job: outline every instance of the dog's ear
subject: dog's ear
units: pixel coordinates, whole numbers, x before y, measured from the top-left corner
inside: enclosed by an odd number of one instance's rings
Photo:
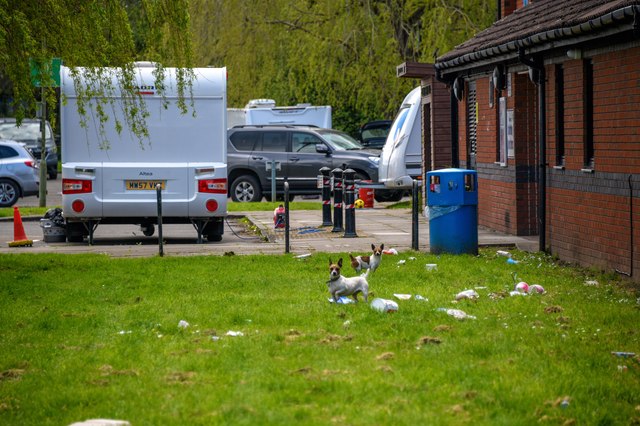
[[[384,244],[381,244],[380,247],[381,250],[384,250]]]
[[[333,263],[330,257],[329,261],[329,265],[330,267]]]
[[[338,262],[338,265],[341,269],[342,265],[342,258],[340,258]]]
[[[374,244],[372,242],[371,247],[374,252],[376,248]]]

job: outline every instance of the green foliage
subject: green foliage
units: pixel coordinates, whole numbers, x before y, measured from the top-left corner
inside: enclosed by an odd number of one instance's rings
[[[125,105],[126,124],[132,132],[142,138],[146,137],[146,111],[133,86],[133,61],[140,59],[151,59],[159,62],[157,78],[162,79],[164,66],[190,67],[193,61],[187,0],[21,0],[0,0],[0,73],[12,82],[15,114],[18,119],[34,114],[39,91],[34,91],[29,70],[30,60],[38,64],[45,64],[55,57],[62,58],[65,65],[74,69],[73,75],[80,98],[80,111],[87,114],[94,111],[103,125],[112,114],[106,102],[89,105],[89,99],[122,90],[128,95]],[[181,108],[186,111],[185,98],[189,97],[190,83],[192,76],[188,70],[184,69],[178,73],[178,87],[182,90],[179,102]],[[45,96],[50,111],[54,111],[58,101],[45,67],[40,67],[42,73],[38,76],[47,88]],[[114,67],[120,69],[116,75],[106,75],[104,70],[97,67]],[[78,84],[82,76],[91,83],[85,88]],[[131,20],[135,22],[136,34],[132,31]],[[116,127],[123,127],[122,123],[116,123]]]
[[[279,105],[290,105],[302,102],[332,106],[334,126],[353,134],[362,123],[371,119],[393,118],[402,99],[418,82],[395,77],[396,66],[406,61],[432,62],[435,50],[445,51],[489,25],[495,15],[494,6],[471,0],[385,0],[355,1],[276,0],[261,2],[192,0],[192,16],[196,57],[206,64],[229,67],[228,104],[234,107],[243,107],[250,98],[274,98]]]
[[[521,264],[509,265],[488,248],[476,256],[431,255],[413,252],[384,257],[380,268],[368,278],[374,297],[394,299],[393,293],[420,295],[429,300],[398,300],[399,311],[390,315],[373,311],[367,304],[333,305],[327,301],[328,258],[347,257],[347,253],[315,253],[304,261],[291,256],[211,256],[119,258],[95,255],[56,255],[16,254],[0,256],[0,301],[0,423],[27,425],[69,424],[91,418],[124,419],[135,425],[296,424],[504,425],[523,424],[635,424],[639,421],[640,387],[640,358],[612,356],[611,351],[637,351],[639,344],[637,293],[614,277],[561,266],[549,258],[512,251]],[[514,272],[522,280],[543,285],[547,294],[510,297]],[[458,321],[437,308],[460,308],[477,319]],[[480,299],[452,302],[458,291],[476,288]],[[437,271],[425,270],[425,263],[438,263]],[[242,336],[227,336],[228,331],[242,331]],[[342,272],[349,277],[356,274],[348,267]],[[186,329],[177,326],[182,319],[190,324]],[[585,285],[586,280],[597,280],[598,285]]]

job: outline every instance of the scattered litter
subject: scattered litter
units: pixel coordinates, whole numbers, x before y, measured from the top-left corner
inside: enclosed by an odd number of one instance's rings
[[[468,319],[476,319],[476,317],[468,314],[461,310],[455,309],[439,308],[436,310],[445,312],[449,315],[452,316],[457,319],[461,320]]]
[[[499,256],[508,257],[512,257],[511,253],[507,251],[499,250],[495,253]]]
[[[346,320],[343,324],[344,329],[345,328],[347,328],[351,325],[351,321],[350,320]]]
[[[512,259],[514,258],[508,257],[506,261],[509,264],[518,264],[519,262],[519,261]]]
[[[394,298],[395,297],[400,300],[407,300],[411,299],[412,295],[410,294],[394,294]]]
[[[437,270],[437,264],[425,264],[425,269],[428,271],[433,271]]]
[[[398,312],[398,305],[395,301],[379,298],[375,298],[371,304],[371,308],[380,312]]]
[[[102,419],[90,419],[80,422],[74,422],[69,426],[130,426],[130,422],[124,420]]]
[[[610,353],[618,357],[625,357],[623,358],[634,357],[636,354],[633,352],[614,352],[616,351]]]
[[[455,298],[455,300],[469,299],[473,300],[479,298],[479,294],[474,290],[473,289],[469,289],[458,293]]]
[[[508,294],[510,294],[510,296],[527,296],[528,294],[523,292],[517,291],[512,291]]]
[[[540,285],[538,284],[534,284],[529,287],[529,292],[532,293],[542,294],[546,293],[545,289]]]
[[[416,257],[412,257],[414,256],[410,257],[407,259],[413,261],[416,260]]]
[[[473,287],[477,290],[483,290],[488,288],[485,286],[475,286],[477,287]]]
[[[296,256],[295,257],[295,258],[300,259],[305,259],[311,256],[311,253],[306,253],[308,254],[304,254]]]
[[[399,260],[397,263],[397,265],[402,265],[406,263],[406,260]]]
[[[415,300],[419,300],[428,302],[428,298],[424,297],[420,295],[417,294],[414,296]]]
[[[384,255],[385,254],[392,255],[398,255],[398,253],[396,249],[394,248],[390,248],[392,249],[383,250]]]
[[[561,408],[566,409],[570,404],[570,398],[566,397],[565,397],[560,404]]]
[[[515,287],[515,291],[517,291],[523,293],[528,293],[529,291],[529,286],[527,282],[521,281],[522,282],[518,282]]]
[[[585,281],[584,285],[589,286],[598,286],[599,284],[600,283],[596,280],[589,280]]]
[[[617,367],[619,372],[627,371],[628,367],[625,365],[618,365]]]
[[[187,329],[185,328],[189,327],[189,323],[188,322],[184,320],[180,320],[177,327]]]
[[[345,304],[350,304],[355,303],[355,300],[352,299],[345,296],[339,297],[336,303],[333,298],[328,298],[328,299],[330,303]]]
[[[299,231],[298,232],[299,235],[303,235],[313,233],[323,232],[322,231],[321,229],[313,228],[306,228],[308,229],[303,229]]]
[[[215,335],[210,337],[212,341],[216,341],[220,340],[220,337]]]
[[[240,331],[234,331],[230,330],[228,331],[227,331],[226,335],[229,336],[235,337],[244,336],[244,333]]]
[[[117,333],[121,335],[127,334],[131,334],[132,332],[131,330],[125,331],[126,330],[122,330]]]

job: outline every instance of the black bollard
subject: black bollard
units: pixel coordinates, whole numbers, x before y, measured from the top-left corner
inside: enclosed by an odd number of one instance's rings
[[[412,249],[418,252],[419,248],[419,230],[418,213],[419,209],[418,202],[418,181],[414,179],[412,183]]]
[[[337,168],[332,170],[333,180],[334,206],[334,226],[332,232],[344,232],[343,225],[343,169]]]
[[[159,253],[159,257],[163,257],[164,252],[163,251],[163,234],[162,207],[161,184],[156,184],[157,199],[157,203],[158,225],[158,233]]]
[[[320,170],[322,182],[322,226],[332,226],[331,207],[331,181],[330,176],[331,170],[327,167],[322,167]]]
[[[345,204],[345,227],[344,238],[350,238],[357,237],[356,231],[355,214],[355,180],[354,182],[355,175],[355,171],[351,169],[344,170]]]

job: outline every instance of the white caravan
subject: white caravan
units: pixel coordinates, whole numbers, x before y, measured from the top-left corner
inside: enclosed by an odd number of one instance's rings
[[[421,87],[416,87],[404,99],[391,127],[381,154],[379,166],[379,182],[389,189],[405,189],[412,188],[413,179],[418,178],[422,172],[421,133]]]
[[[164,99],[155,88],[154,66],[141,64],[135,69],[137,89],[146,103],[148,137],[141,140],[131,132],[124,117],[123,102],[130,101],[116,89],[109,98],[90,99],[85,106],[87,112],[83,115],[78,112],[78,98],[69,68],[61,67],[61,91],[66,99],[60,111],[62,147],[62,200],[68,240],[78,242],[89,236],[89,242],[93,243],[93,232],[99,224],[139,224],[144,234],[151,237],[158,222],[158,197],[161,198],[162,224],[193,223],[200,243],[205,236],[210,241],[221,241],[224,229],[224,219],[227,215],[226,116],[226,68],[196,68],[192,91],[193,109],[184,114],[178,108],[176,69],[166,68],[166,77],[163,83]],[[102,126],[94,112],[98,102],[109,101],[102,107],[112,115]],[[111,76],[114,87],[118,87],[114,69],[104,69]],[[117,131],[114,116],[122,123],[122,131]],[[156,189],[159,185],[161,189],[159,197]],[[190,105],[188,94],[185,102]]]
[[[313,106],[309,104],[299,104],[295,106],[277,107],[275,101],[270,99],[255,99],[250,101],[244,108],[229,108],[227,112],[228,114],[228,127],[247,125],[310,125],[330,129],[332,125],[332,111],[330,106]]]

